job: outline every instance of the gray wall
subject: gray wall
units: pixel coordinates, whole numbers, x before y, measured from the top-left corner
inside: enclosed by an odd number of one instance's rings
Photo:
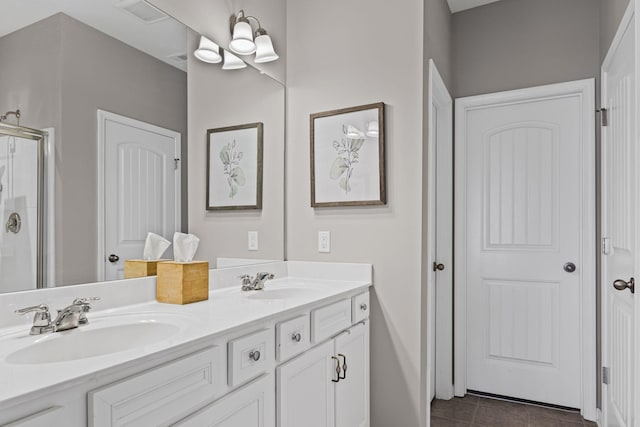
[[[21,124],[40,129],[51,127],[59,128],[61,119],[60,104],[61,80],[61,47],[60,43],[62,15],[56,15],[52,17],[0,38],[0,92],[0,114],[9,110],[22,109],[22,115]],[[13,117],[6,122],[16,124]]]
[[[601,62],[603,61],[616,32],[620,22],[629,3],[629,0],[600,0],[600,56]]]
[[[466,96],[594,77],[598,77],[600,60],[598,48],[600,40],[599,27],[600,0],[504,0],[499,2],[453,14],[453,46],[454,92],[456,97]]]
[[[189,231],[201,237],[199,259],[206,260],[213,266],[217,257],[275,259],[284,259],[284,157],[285,135],[285,89],[283,85],[251,68],[223,72],[219,64],[206,64],[189,55],[188,65],[189,129],[191,140],[189,147],[190,166],[189,171]],[[261,121],[264,125],[263,148],[263,205],[261,210],[216,211],[206,212],[207,129],[245,124]],[[259,231],[259,251],[247,251],[247,231]],[[199,36],[189,31],[189,52],[197,47]]]
[[[96,170],[97,148],[97,109],[102,109],[180,132],[183,136],[183,159],[186,159],[187,135],[187,82],[185,73],[62,14],[58,14],[2,38],[17,43],[13,59],[7,60],[3,52],[2,75],[6,63],[18,68],[13,73],[29,75],[29,80],[13,79],[8,82],[10,97],[0,109],[21,108],[23,112],[22,125],[39,128],[53,126],[56,130],[56,284],[63,285],[97,281],[97,183]],[[36,54],[41,45],[55,56],[41,60]],[[183,195],[187,194],[186,166],[183,162]],[[183,206],[183,222],[186,229],[186,202]],[[38,67],[44,72],[32,74]],[[17,84],[20,90],[12,89]]]
[[[382,0],[324,1],[298,0],[287,3],[287,253],[290,260],[367,262],[374,264],[374,290],[372,298],[371,344],[371,414],[373,427],[425,425],[426,395],[423,382],[425,354],[421,340],[425,333],[423,326],[422,275],[423,137],[425,60],[434,55],[447,81],[450,70],[448,55],[450,39],[447,7],[443,0],[405,0],[393,2]],[[377,101],[386,102],[386,157],[388,204],[380,207],[340,208],[310,208],[309,135],[309,114]],[[321,230],[331,231],[332,243],[331,254],[317,253],[317,233]],[[426,25],[434,24],[425,35]]]

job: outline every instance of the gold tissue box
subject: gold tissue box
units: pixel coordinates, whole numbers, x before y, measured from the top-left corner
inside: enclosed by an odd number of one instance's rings
[[[205,261],[195,261],[187,263],[181,263],[170,261],[157,264],[157,294],[156,298],[158,302],[174,304],[188,304],[208,299],[209,291],[209,263]]]
[[[142,260],[125,260],[124,271],[124,275],[125,279],[152,276],[157,276],[157,267],[158,263],[165,262],[171,260],[156,260],[152,261]]]

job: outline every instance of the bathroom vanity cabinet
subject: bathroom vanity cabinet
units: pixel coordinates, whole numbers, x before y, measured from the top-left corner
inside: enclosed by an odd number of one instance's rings
[[[293,360],[277,368],[277,397],[278,427],[296,427],[300,426],[317,427],[364,427],[369,425],[369,337],[368,324],[364,322],[350,328],[331,340],[319,345]]]
[[[327,298],[253,322],[215,336],[208,336],[148,357],[66,384],[25,397],[21,403],[0,414],[0,424],[15,427],[33,427],[63,425],[67,427],[147,426],[288,427],[364,427],[369,425],[369,292],[365,287],[331,298]]]

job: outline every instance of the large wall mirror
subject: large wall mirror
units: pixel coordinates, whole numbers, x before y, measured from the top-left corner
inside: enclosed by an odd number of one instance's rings
[[[148,231],[171,239],[175,231],[192,232],[202,239],[196,258],[210,262],[210,267],[284,259],[284,178],[285,88],[275,79],[251,66],[237,70],[223,70],[220,64],[200,63],[193,55],[203,31],[191,29],[173,17],[161,6],[138,0],[8,0],[3,6],[3,18],[0,24],[0,226],[0,292],[12,292],[122,278],[125,259],[142,258],[142,248]],[[251,123],[263,123],[263,208],[212,212],[206,209],[207,153],[207,130]],[[258,232],[258,250],[248,248],[249,232]],[[226,10],[218,19],[229,22]]]

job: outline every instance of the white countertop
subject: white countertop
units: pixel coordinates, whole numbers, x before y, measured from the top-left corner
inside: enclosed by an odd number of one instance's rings
[[[192,343],[230,333],[234,330],[327,300],[366,290],[371,285],[370,281],[349,281],[286,277],[266,282],[267,292],[274,292],[275,298],[264,299],[261,291],[241,292],[239,287],[229,287],[211,291],[207,301],[184,305],[176,305],[147,302],[99,311],[100,303],[96,303],[93,311],[88,313],[90,324],[74,330],[36,336],[29,335],[29,328],[23,325],[0,328],[0,409],[13,404],[25,395],[79,380],[111,368],[121,366]],[[165,339],[119,352],[67,361],[30,364],[22,364],[19,360],[11,363],[13,353],[41,341],[62,338],[64,334],[83,334],[97,329],[138,322],[160,322],[169,321],[179,328],[179,332]]]

